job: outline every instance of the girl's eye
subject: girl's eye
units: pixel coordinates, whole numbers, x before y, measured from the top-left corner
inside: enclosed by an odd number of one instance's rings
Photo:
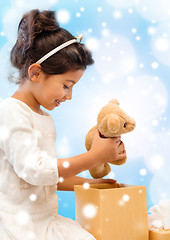
[[[64,86],[65,89],[69,89],[69,87],[65,85]]]

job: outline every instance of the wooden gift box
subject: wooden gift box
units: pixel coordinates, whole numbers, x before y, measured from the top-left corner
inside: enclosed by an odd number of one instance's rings
[[[116,184],[91,184],[88,189],[84,189],[83,185],[75,185],[74,192],[75,190],[75,200],[76,220],[80,223],[82,227],[88,231],[98,240],[148,240],[148,226],[147,209],[146,190],[146,186],[133,186],[115,183]]]

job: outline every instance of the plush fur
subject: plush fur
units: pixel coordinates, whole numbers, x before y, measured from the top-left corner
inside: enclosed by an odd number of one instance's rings
[[[120,108],[119,103],[116,99],[112,99],[114,100],[109,101],[109,103],[101,109],[98,115],[97,120],[97,125],[92,128],[88,133],[86,136],[85,143],[86,149],[89,151],[91,147],[92,141],[94,134],[94,130],[98,129],[100,136],[105,138],[112,137],[120,136],[121,135],[130,132],[135,128],[136,124],[134,119],[129,116]],[[104,164],[99,165],[94,168],[89,170],[92,177],[95,178],[101,178],[105,176],[111,171],[111,167],[108,163],[104,163]],[[109,162],[112,164],[119,165],[125,164],[124,163],[126,162],[127,156],[126,158],[116,161]]]

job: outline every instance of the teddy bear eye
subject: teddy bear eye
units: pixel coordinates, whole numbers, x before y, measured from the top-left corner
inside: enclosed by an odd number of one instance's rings
[[[126,125],[128,124],[124,123],[124,127],[126,127]]]

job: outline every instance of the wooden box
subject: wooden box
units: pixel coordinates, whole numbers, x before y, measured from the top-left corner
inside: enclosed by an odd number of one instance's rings
[[[148,240],[148,228],[147,209],[146,190],[146,186],[133,186],[115,183],[116,184],[93,184],[87,189],[84,188],[83,185],[76,185],[74,190],[75,192],[75,200],[76,220],[80,223],[82,227],[88,231],[98,240]]]

